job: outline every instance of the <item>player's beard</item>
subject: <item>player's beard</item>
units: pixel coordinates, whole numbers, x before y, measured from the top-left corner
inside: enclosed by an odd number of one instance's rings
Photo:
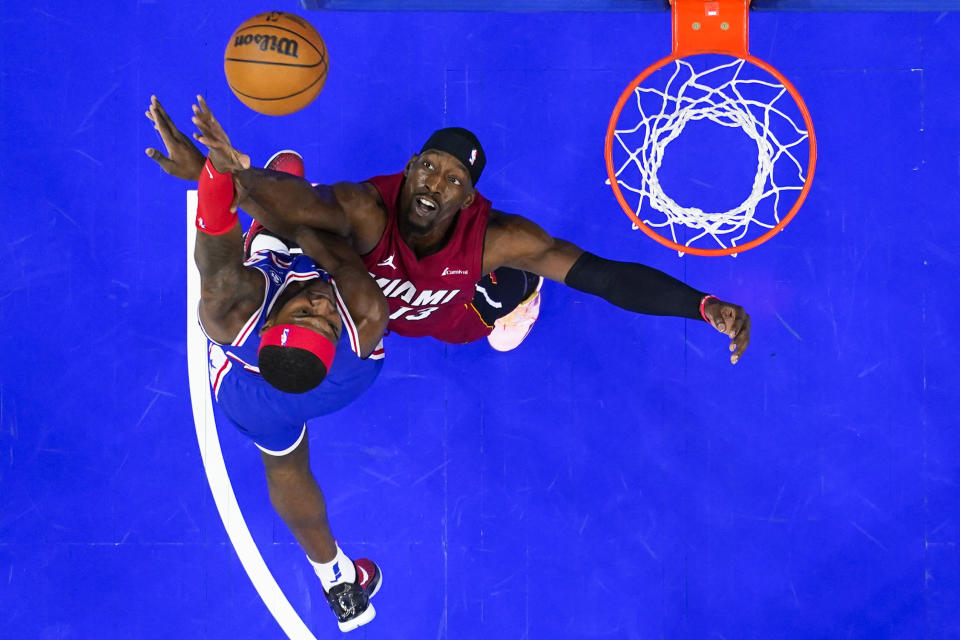
[[[402,217],[404,231],[413,235],[420,236],[424,236],[428,235],[436,228],[437,222],[437,217],[425,218],[417,215],[413,212],[412,207],[409,207]]]

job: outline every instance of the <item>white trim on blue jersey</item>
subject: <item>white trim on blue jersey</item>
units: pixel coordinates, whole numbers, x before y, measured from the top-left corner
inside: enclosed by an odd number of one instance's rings
[[[342,323],[342,331],[348,331],[351,349],[358,357],[362,357],[361,348],[359,340],[359,332],[332,276],[330,282],[335,295],[338,311],[341,317]]]
[[[265,448],[254,442],[254,445],[263,452],[271,456],[280,457],[287,455],[296,449],[302,442],[307,432],[306,422],[303,427],[300,435],[296,442],[286,449],[282,451],[272,451]]]
[[[207,352],[209,367],[210,384],[213,390],[215,399],[219,400],[219,392],[222,381],[233,365],[231,361],[226,355],[220,345],[212,343],[208,337],[208,347]]]

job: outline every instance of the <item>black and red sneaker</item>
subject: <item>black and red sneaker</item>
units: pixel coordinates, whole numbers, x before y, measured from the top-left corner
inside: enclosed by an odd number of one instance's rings
[[[375,610],[370,600],[378,591],[380,587],[382,574],[377,564],[368,559],[362,558],[354,561],[356,576],[355,582],[336,585],[325,594],[328,603],[338,618],[338,626],[342,632],[348,632],[368,623],[375,618]]]
[[[292,254],[299,254],[303,251],[294,243],[268,230],[255,220],[254,220],[244,237],[244,259],[249,258],[254,252],[265,249]],[[282,150],[275,153],[266,163],[265,168],[269,170],[288,173],[302,178],[306,175],[302,156],[294,150]],[[259,236],[260,240],[253,244]]]

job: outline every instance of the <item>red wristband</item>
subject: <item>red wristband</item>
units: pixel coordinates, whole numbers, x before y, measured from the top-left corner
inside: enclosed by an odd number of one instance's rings
[[[708,324],[712,324],[706,316],[704,312],[704,308],[707,301],[711,299],[720,301],[716,296],[708,294],[701,299],[699,307],[700,314],[704,321],[708,323]]]
[[[234,197],[234,188],[231,173],[218,173],[208,158],[205,163],[198,182],[198,199],[196,225],[198,230],[211,235],[222,235],[231,230],[238,220],[236,212],[229,211]]]

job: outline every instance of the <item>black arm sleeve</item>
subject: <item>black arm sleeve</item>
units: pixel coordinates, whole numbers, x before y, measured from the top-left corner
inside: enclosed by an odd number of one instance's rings
[[[702,320],[699,308],[700,303],[705,294],[660,271],[641,264],[611,261],[585,251],[571,268],[565,278],[565,284],[572,288],[598,296],[627,310],[652,315],[675,316]]]

